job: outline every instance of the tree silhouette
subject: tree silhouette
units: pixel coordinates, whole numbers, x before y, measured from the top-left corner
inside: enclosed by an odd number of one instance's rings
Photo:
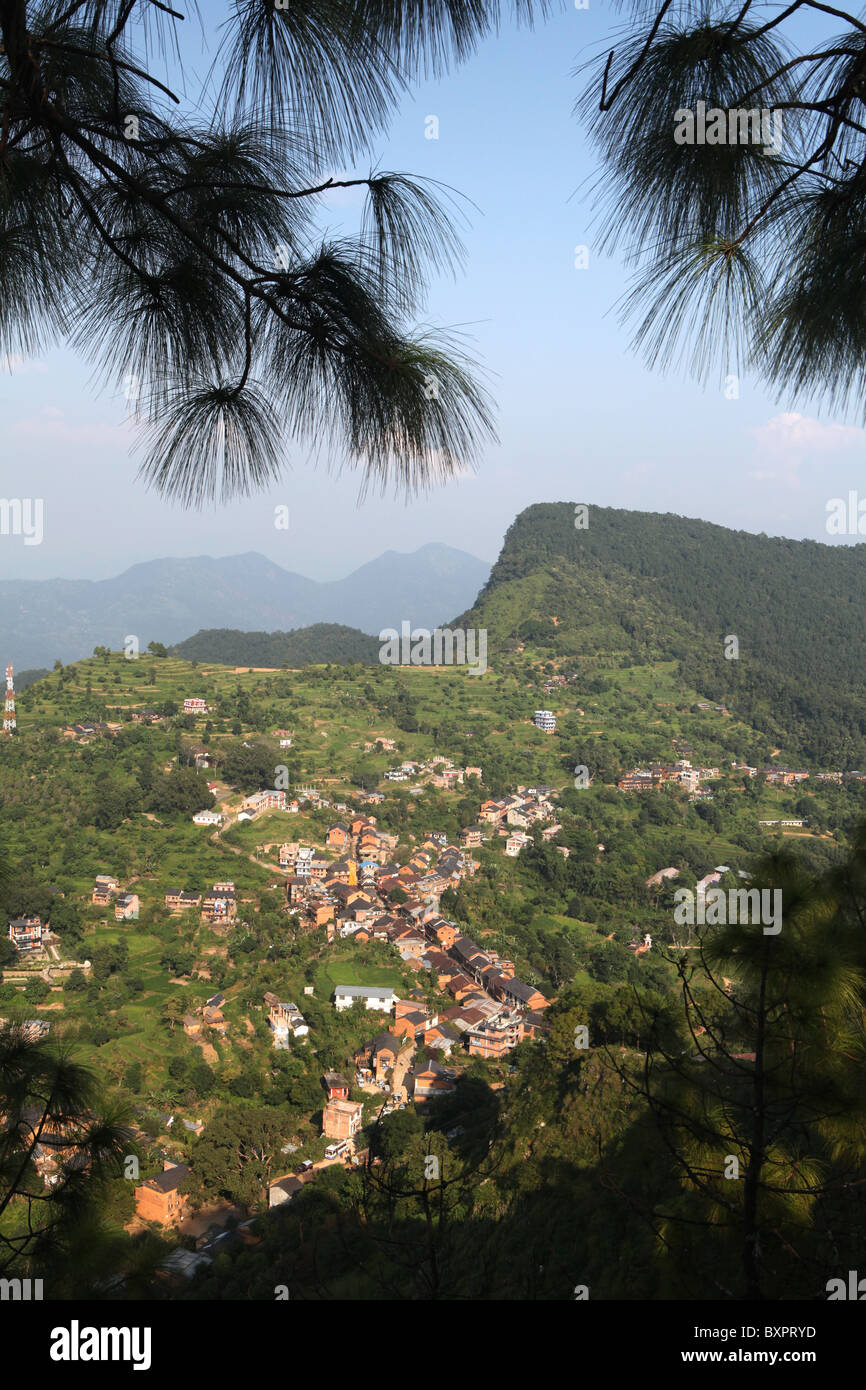
[[[451,335],[416,325],[429,271],[451,269],[460,260],[459,211],[448,189],[376,168],[359,178],[335,178],[328,170],[364,154],[414,73],[440,74],[498,26],[504,5],[473,0],[349,0],[232,0],[212,70],[197,101],[181,100],[169,84],[191,79],[181,64],[176,33],[184,16],[161,0],[0,0],[0,352],[28,352],[64,336],[125,392],[141,431],[143,478],[186,505],[251,491],[278,476],[285,436],[328,448],[363,471],[364,486],[394,481],[410,492],[471,463],[492,428],[489,401]],[[335,188],[360,190],[366,198],[359,236],[321,239],[315,226],[323,194]],[[508,8],[526,22],[547,11],[552,0],[512,0]],[[175,55],[156,76],[155,55]]]
[[[60,1273],[84,1228],[92,1235],[106,1181],[119,1172],[123,1155],[129,1151],[132,1134],[121,1109],[101,1103],[95,1075],[48,1039],[33,1041],[25,1026],[11,1021],[0,1028],[0,1274],[32,1268],[40,1274]],[[45,1183],[37,1164],[53,1161],[50,1186]]]
[[[676,956],[686,1030],[678,1046],[658,1033],[638,1076],[607,1048],[608,1060],[627,1086],[647,1100],[679,1186],[679,1197],[662,1199],[649,1216],[659,1241],[671,1257],[674,1279],[697,1265],[723,1297],[819,1296],[827,1266],[816,1255],[822,1235],[816,1236],[814,1218],[821,1206],[847,1201],[863,1181],[862,1092],[864,1073],[864,942],[862,930],[833,893],[833,879],[818,881],[784,848],[763,859],[749,888],[774,887],[782,891],[783,919],[778,935],[767,934],[759,921],[701,928],[698,948]],[[863,875],[862,861],[848,873]]]
[[[637,0],[635,22],[624,41],[599,64],[579,103],[588,118],[606,166],[600,184],[604,245],[626,242],[638,270],[624,303],[625,317],[637,319],[636,343],[652,362],[689,361],[701,376],[717,363],[733,373],[750,365],[781,390],[822,392],[829,404],[862,406],[866,376],[866,331],[862,300],[862,218],[866,147],[866,25],[858,16],[815,0],[696,8],[683,1],[647,5]],[[788,30],[815,10],[828,16],[828,35],[802,51],[799,35]]]

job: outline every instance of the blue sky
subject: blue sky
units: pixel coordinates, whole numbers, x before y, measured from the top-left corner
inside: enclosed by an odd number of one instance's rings
[[[508,27],[444,80],[415,87],[372,152],[379,167],[438,178],[471,198],[465,272],[434,284],[425,317],[433,323],[464,328],[472,354],[481,359],[497,406],[500,444],[487,449],[478,473],[411,501],[371,495],[359,506],[357,475],[313,465],[289,440],[283,481],[255,498],[193,513],[163,500],[136,480],[124,402],[92,380],[90,368],[60,346],[42,353],[38,361],[0,364],[2,495],[44,498],[44,542],[26,547],[21,537],[0,535],[0,578],[105,577],[156,556],[261,552],[286,567],[320,579],[342,576],[387,548],[408,551],[430,541],[446,542],[492,561],[515,514],[534,502],[563,500],[678,513],[756,532],[826,540],[826,501],[865,485],[866,435],[855,419],[834,418],[808,402],[777,401],[753,381],[742,379],[738,399],[726,399],[721,382],[703,388],[685,374],[663,377],[646,369],[629,348],[629,331],[619,325],[614,307],[629,280],[622,262],[596,255],[586,185],[598,164],[572,108],[581,88],[574,67],[610,40],[623,18],[597,0],[586,10],[568,9],[535,31]],[[190,93],[208,62],[193,24],[183,39]],[[350,196],[333,199],[328,216],[336,228],[355,215]],[[211,43],[224,7],[207,2],[201,12]],[[289,506],[289,530],[274,528],[274,507]],[[574,247],[589,246],[589,268],[574,269]],[[425,139],[426,116],[439,117],[439,140]]]

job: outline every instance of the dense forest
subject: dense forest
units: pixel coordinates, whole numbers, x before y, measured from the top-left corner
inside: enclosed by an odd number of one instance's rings
[[[243,631],[234,629],[204,629],[174,646],[172,650],[179,656],[190,661],[218,662],[226,665],[298,668],[305,665],[331,662],[372,664],[378,660],[379,643],[377,639],[352,627],[333,623],[319,623],[284,632]]]

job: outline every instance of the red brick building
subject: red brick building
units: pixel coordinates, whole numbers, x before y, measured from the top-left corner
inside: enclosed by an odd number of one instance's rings
[[[184,1164],[172,1164],[166,1159],[163,1173],[154,1178],[147,1180],[135,1189],[136,1212],[139,1217],[166,1226],[178,1225],[188,1213],[188,1198],[178,1192],[179,1187],[189,1173],[189,1167]]]
[[[323,1110],[322,1132],[327,1137],[338,1140],[352,1138],[360,1131],[363,1107],[361,1102],[355,1102],[343,1099],[334,1099],[328,1101]]]

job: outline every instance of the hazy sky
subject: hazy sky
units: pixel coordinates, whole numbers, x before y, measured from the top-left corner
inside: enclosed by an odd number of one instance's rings
[[[98,387],[87,366],[61,347],[43,353],[39,361],[11,364],[0,355],[2,495],[44,498],[44,540],[26,547],[21,536],[0,535],[0,578],[106,577],[154,556],[261,552],[288,568],[322,579],[342,576],[387,548],[410,551],[429,541],[443,541],[492,561],[511,519],[531,502],[564,500],[679,513],[757,532],[826,540],[826,501],[865,485],[866,434],[855,419],[832,418],[807,402],[777,401],[745,379],[737,399],[726,399],[721,383],[704,389],[684,375],[672,379],[647,371],[629,348],[629,332],[619,326],[614,306],[629,282],[624,266],[593,251],[592,207],[583,190],[597,163],[572,108],[582,83],[573,68],[612,37],[622,18],[597,0],[586,11],[570,8],[534,32],[511,27],[485,44],[472,61],[440,83],[421,85],[403,104],[372,154],[379,167],[436,177],[470,197],[466,273],[433,287],[425,318],[440,325],[465,326],[473,353],[483,361],[497,404],[501,444],[486,451],[479,473],[411,502],[373,496],[358,506],[358,476],[328,474],[288,441],[284,479],[266,495],[194,513],[162,500],[136,481],[124,400]],[[208,63],[197,29],[190,25],[184,48],[191,92]],[[212,35],[225,9],[206,0],[201,12]],[[274,507],[290,507],[290,529],[274,529]],[[329,214],[336,226],[353,211],[335,200]],[[439,117],[439,140],[425,139],[426,116]],[[589,246],[589,268],[574,268],[577,245]]]

